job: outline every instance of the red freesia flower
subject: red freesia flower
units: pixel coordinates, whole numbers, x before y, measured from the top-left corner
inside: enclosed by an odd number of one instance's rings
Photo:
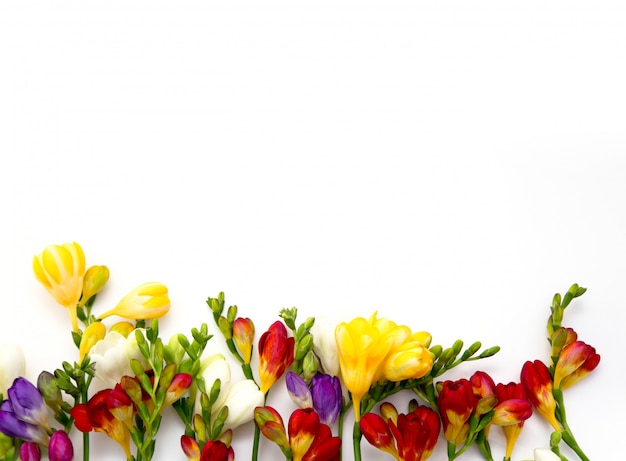
[[[234,452],[232,447],[228,446],[220,440],[212,441],[212,440],[207,441],[202,450],[200,457],[200,461],[234,461]]]
[[[455,381],[444,381],[438,397],[438,405],[443,423],[444,435],[448,441],[457,445],[461,445],[466,439],[469,432],[469,419],[473,412],[476,406],[476,400],[471,383],[466,379],[462,379]]]
[[[523,365],[521,373],[521,383],[529,399],[533,406],[553,427],[557,432],[562,430],[555,416],[556,402],[552,393],[553,386],[550,372],[546,365],[540,360],[535,360],[534,362],[528,361]]]
[[[78,430],[82,432],[89,432],[93,430],[106,433],[111,438],[117,442],[123,449],[128,459],[130,456],[130,428],[132,424],[132,417],[123,421],[116,418],[109,408],[109,398],[113,390],[111,389],[105,389],[97,393],[89,400],[87,404],[77,404],[70,412],[71,416],[75,418],[75,424]],[[112,397],[111,402],[115,405],[120,399]]]
[[[554,387],[565,389],[572,386],[596,368],[600,361],[600,355],[596,353],[595,348],[581,341],[575,341],[565,346],[561,351],[555,367],[554,380]]]
[[[294,359],[294,338],[288,336],[287,329],[281,321],[275,321],[269,328],[260,338],[258,343],[259,353],[259,363],[260,389],[264,394],[268,392],[272,385],[282,376],[285,371],[292,363]]]
[[[374,446],[390,454],[400,461],[422,461],[427,459],[432,453],[437,442],[440,430],[440,419],[436,412],[425,406],[418,406],[412,411],[407,414],[398,414],[390,409],[391,404],[387,403],[385,414],[394,415],[385,421],[381,416],[371,413],[364,415],[360,421],[361,430],[366,439]]]
[[[495,390],[496,396],[499,402],[506,402],[512,400],[518,400],[527,401],[530,411],[526,410],[528,414],[528,417],[513,424],[501,425],[501,428],[506,440],[506,450],[505,459],[510,459],[514,447],[523,427],[525,419],[528,419],[532,414],[532,407],[529,400],[527,398],[525,390],[521,383],[511,382],[507,384],[497,384]]]

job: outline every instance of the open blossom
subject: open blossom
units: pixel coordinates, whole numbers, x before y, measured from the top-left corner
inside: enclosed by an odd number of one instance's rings
[[[166,286],[157,282],[149,282],[139,286],[126,295],[114,308],[106,312],[99,317],[101,319],[114,315],[128,319],[141,320],[159,318],[166,314],[170,308],[170,300],[168,296],[168,290]]]
[[[426,347],[430,342],[430,335],[424,332],[414,333],[406,326],[400,326],[385,318],[379,318],[375,313],[368,319],[358,317],[347,323],[340,323],[335,330],[335,336],[338,352],[342,379],[347,389],[351,393],[356,421],[360,419],[360,402],[372,385],[383,379],[396,382],[411,378],[418,378],[426,375],[432,369],[432,359]]]
[[[506,443],[506,450],[505,459],[510,459],[515,445],[524,425],[525,420],[529,418],[532,414],[532,408],[530,402],[526,397],[526,393],[521,383],[511,382],[507,384],[497,384],[495,390],[495,394],[499,402],[506,402],[512,399],[527,402],[527,409],[525,409],[524,418],[517,421],[511,424],[507,424],[501,425],[501,429],[505,437]]]
[[[134,376],[130,364],[130,360],[134,359],[138,360],[144,365],[144,369],[148,369],[148,365],[145,359],[141,353],[138,346],[135,332],[125,337],[117,331],[109,331],[102,340],[98,341],[89,351],[90,358],[95,364],[96,377],[109,387],[114,387],[124,375]],[[144,330],[139,329],[140,332]]]
[[[261,335],[258,345],[259,357],[259,373],[261,390],[265,395],[274,383],[278,380],[294,360],[294,338],[288,336],[287,329],[281,321],[275,321],[266,332]]]
[[[364,415],[360,422],[361,431],[370,444],[392,455],[399,461],[422,461],[430,457],[436,445],[440,430],[440,420],[438,414],[433,410],[425,406],[415,405],[414,409],[406,414],[399,414],[393,405],[387,402],[381,405],[381,417],[374,413],[368,413]]]
[[[523,365],[521,373],[521,383],[525,391],[528,398],[534,407],[552,426],[557,432],[562,430],[556,418],[555,412],[556,410],[556,401],[552,392],[553,388],[552,379],[549,370],[545,364],[539,360],[528,361]]]
[[[69,313],[73,330],[78,332],[77,305],[81,297],[83,286],[83,279],[85,272],[85,258],[82,248],[76,242],[59,245],[50,245],[33,258],[33,270],[36,278],[43,285],[59,304],[67,309]]]
[[[583,378],[597,367],[600,361],[600,356],[593,347],[581,341],[575,341],[566,345],[560,352],[556,365],[554,375],[554,387],[565,389],[570,387]]]
[[[12,385],[7,392],[8,398],[2,402],[0,409],[0,431],[9,437],[13,437],[47,446],[49,438],[47,434],[51,432],[48,421],[48,410],[40,393],[36,387],[25,378],[21,377],[15,379]]]

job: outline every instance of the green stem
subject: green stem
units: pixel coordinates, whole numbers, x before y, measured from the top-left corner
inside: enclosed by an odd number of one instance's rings
[[[259,448],[260,432],[259,426],[255,424],[254,435],[253,444],[252,459],[253,461],[257,461],[258,457]]]
[[[361,461],[361,450],[360,443],[362,432],[361,434],[360,426],[359,422],[355,422],[353,430],[353,441],[354,457],[354,461]]]
[[[557,403],[557,408],[556,415],[558,420],[563,427],[562,436],[563,441],[575,452],[582,461],[589,461],[589,459],[578,444],[567,422],[562,389],[553,389],[553,394]]]
[[[90,441],[89,432],[84,432],[82,437],[83,441],[83,461],[89,461],[90,455]],[[83,385],[81,391],[81,397],[82,403],[87,404],[88,400],[88,388],[91,380],[91,376],[86,383],[83,379]]]

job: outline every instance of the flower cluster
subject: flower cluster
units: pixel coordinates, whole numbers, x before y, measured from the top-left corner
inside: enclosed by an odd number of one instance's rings
[[[207,298],[208,314],[231,355],[232,360],[208,347],[213,336],[207,323],[164,340],[159,331],[159,319],[171,310],[167,286],[156,282],[143,283],[121,298],[118,304],[98,315],[93,312],[98,294],[106,287],[110,274],[106,265],[87,266],[83,249],[76,243],[49,246],[33,258],[34,276],[69,314],[76,360],[64,362],[53,371],[41,371],[35,384],[24,377],[25,359],[19,345],[0,345],[0,460],[40,460],[45,453],[50,461],[71,461],[78,452],[84,461],[90,459],[90,435],[101,432],[119,444],[119,458],[135,461],[151,461],[157,449],[157,436],[166,410],[174,413],[183,428],[177,442],[188,461],[233,461],[236,455],[232,442],[240,425],[254,425],[252,460],[259,460],[263,440],[271,444],[263,449],[292,461],[341,461],[345,416],[353,419],[352,441],[354,460],[362,460],[362,439],[397,461],[423,461],[432,456],[438,443],[445,443],[448,461],[457,459],[472,447],[487,460],[494,460],[489,440],[496,425],[506,441],[502,459],[510,461],[526,421],[537,412],[551,429],[548,448],[537,448],[534,453],[535,461],[566,460],[563,443],[581,460],[589,460],[578,444],[566,418],[564,392],[598,367],[600,357],[593,347],[580,340],[574,329],[562,325],[565,308],[586,290],[574,284],[563,297],[554,295],[548,322],[549,360],[528,360],[510,382],[497,384],[488,373],[477,369],[463,379],[443,376],[451,369],[496,355],[499,346],[484,348],[479,341],[466,346],[460,339],[448,347],[433,345],[431,333],[399,324],[376,313],[342,322],[310,317],[300,323],[296,308],[280,310],[278,319],[258,336],[252,319],[239,315],[237,306],[226,307],[224,294]],[[270,405],[268,397],[282,388],[293,405],[287,410]],[[406,413],[398,410],[392,399],[407,397]],[[233,362],[241,367],[241,377],[231,369]],[[71,440],[73,433],[83,439],[80,446]]]

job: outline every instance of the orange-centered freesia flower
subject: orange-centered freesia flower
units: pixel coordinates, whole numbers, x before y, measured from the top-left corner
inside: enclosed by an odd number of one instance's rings
[[[560,431],[562,430],[555,416],[556,402],[552,392],[553,387],[552,380],[549,370],[545,364],[539,360],[535,360],[534,362],[528,361],[523,365],[521,373],[521,383],[525,390],[528,398],[537,410],[552,426],[555,430]]]
[[[526,393],[521,383],[511,382],[507,384],[497,384],[495,390],[495,394],[499,402],[506,402],[522,400],[527,404],[518,405],[518,410],[524,406],[528,406],[524,410],[524,418],[512,424],[500,425],[506,441],[506,448],[505,459],[511,459],[513,449],[522,430],[525,420],[529,418],[532,414],[532,407],[530,402],[527,398]],[[505,417],[504,421],[508,421]],[[498,424],[496,421],[494,424]]]
[[[596,368],[600,361],[600,355],[596,353],[595,348],[581,341],[575,341],[565,346],[561,351],[555,367],[554,378],[554,387],[565,389],[570,387]]]
[[[161,317],[169,311],[170,307],[170,300],[168,296],[168,290],[166,286],[160,283],[154,282],[151,282],[140,285],[129,293],[119,302],[117,306],[101,315],[101,319],[114,315],[129,319],[139,320],[140,319],[152,319]]]
[[[33,258],[33,270],[37,279],[50,293],[59,304],[67,309],[69,313],[73,330],[78,332],[78,326],[76,310],[82,293],[85,270],[85,258],[82,248],[76,242],[59,245],[50,245],[41,253]]]
[[[275,321],[269,328],[260,338],[258,343],[259,357],[259,367],[260,389],[265,395],[274,383],[278,380],[292,363],[294,359],[294,338],[288,336],[287,329],[281,321]]]

